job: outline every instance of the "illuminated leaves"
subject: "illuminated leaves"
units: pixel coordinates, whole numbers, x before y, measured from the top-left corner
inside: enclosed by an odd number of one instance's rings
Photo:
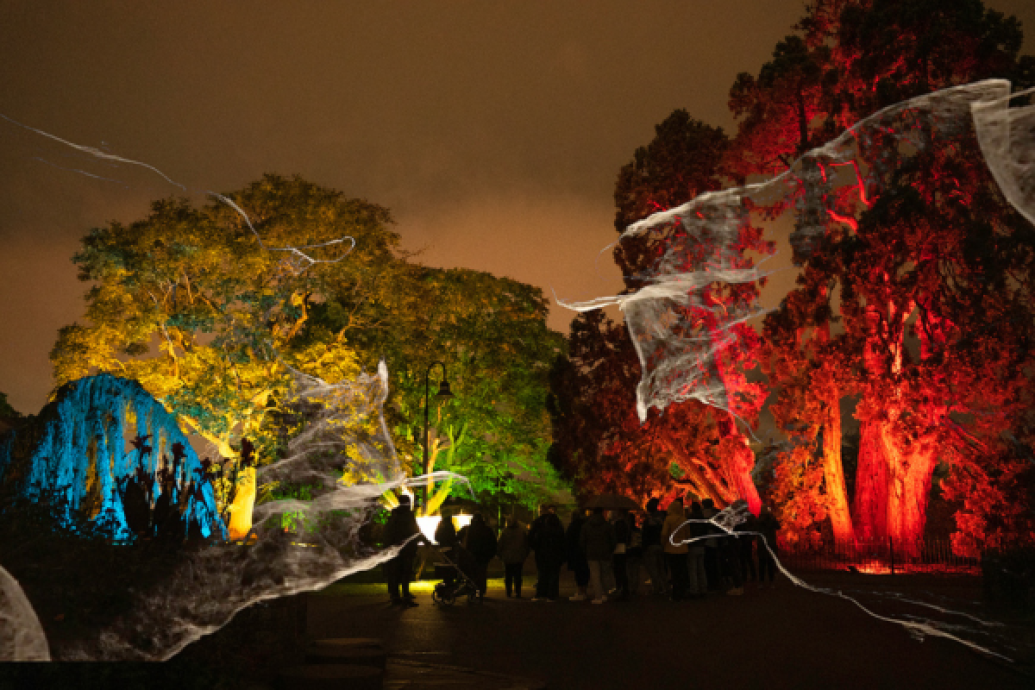
[[[105,371],[135,379],[226,458],[237,459],[242,438],[254,442],[261,462],[269,462],[292,429],[282,427],[289,411],[279,407],[293,383],[288,366],[332,382],[354,378],[359,372],[359,359],[340,334],[309,323],[313,307],[342,285],[351,285],[355,295],[376,262],[390,260],[399,238],[384,226],[391,221],[386,210],[300,180],[269,175],[231,197],[249,213],[266,246],[307,246],[350,235],[360,243],[347,262],[313,264],[302,272],[281,253],[263,250],[238,213],[219,202],[197,209],[183,199],[155,201],[147,217],[128,226],[116,222],[89,232],[75,258],[82,279],[94,283],[87,296],[86,324],[64,327],[51,354],[58,385],[92,372]],[[340,246],[312,250],[316,258],[333,259]]]

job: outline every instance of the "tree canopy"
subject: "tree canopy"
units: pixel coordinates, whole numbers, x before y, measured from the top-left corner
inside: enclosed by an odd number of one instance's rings
[[[226,198],[247,214],[247,218],[222,199],[197,209],[184,199],[157,200],[146,218],[128,225],[115,222],[90,231],[75,259],[82,280],[94,283],[86,295],[88,323],[63,327],[51,355],[58,385],[93,372],[105,371],[138,380],[187,426],[233,463],[240,459],[243,438],[254,444],[257,464],[273,461],[306,418],[286,405],[296,370],[332,383],[354,379],[361,369],[373,370],[381,358],[387,361],[392,382],[386,412],[400,454],[411,472],[420,473],[423,438],[424,377],[432,362],[443,361],[456,398],[431,412],[431,469],[449,469],[468,475],[478,496],[507,493],[518,502],[531,503],[562,486],[545,459],[549,430],[544,406],[549,362],[564,348],[563,338],[546,327],[547,304],[538,288],[477,271],[433,269],[419,265],[401,249],[387,209],[299,179],[268,175]]]
[[[388,416],[400,452],[419,474],[423,452],[423,416],[426,377],[430,382],[430,419],[429,470],[450,470],[467,476],[476,495],[487,501],[499,494],[511,502],[533,505],[563,488],[545,459],[550,436],[545,404],[549,363],[564,349],[564,337],[545,326],[548,307],[540,289],[513,280],[466,269],[438,269],[412,265],[395,288],[409,295],[405,308],[386,314],[382,325],[361,335],[363,357],[384,357],[388,363],[392,384]],[[316,311],[315,318],[337,329],[345,311],[335,295]],[[442,404],[434,397],[443,372],[435,363],[441,362],[455,398]]]
[[[915,146],[902,144],[893,130],[855,136],[855,158],[849,163],[809,156],[794,171],[794,192],[774,199],[773,206],[744,208],[768,221],[788,212],[794,218],[793,257],[801,272],[797,286],[765,320],[761,338],[748,326],[718,362],[729,399],[746,398],[749,421],[768,389],[775,423],[790,441],[765,453],[774,473],[765,492],[785,526],[783,542],[814,546],[819,541],[892,540],[915,556],[924,537],[928,501],[936,493],[955,503],[958,551],[970,554],[985,547],[1034,540],[1032,509],[1001,504],[1030,495],[1032,360],[1035,231],[1003,198],[980,157],[974,133],[909,110],[902,125]],[[618,172],[615,195],[617,229],[718,188],[785,172],[798,159],[880,109],[930,92],[989,78],[1010,78],[1016,90],[1032,86],[1035,58],[1019,55],[1023,37],[1016,19],[985,8],[980,0],[821,0],[809,4],[800,22],[756,74],[740,73],[730,90],[729,107],[739,123],[734,139],[678,109],[656,127],[656,138]],[[640,362],[620,342],[625,328],[582,314],[573,323],[569,358],[555,366],[551,408],[555,429],[554,461],[571,475],[578,490],[607,484],[638,496],[723,493],[705,470],[751,467],[735,440],[740,430],[715,410],[696,415],[686,403],[672,405],[640,425],[626,424],[633,393],[620,394],[612,385],[634,386]],[[682,239],[679,218],[669,227],[658,222],[614,252],[630,292],[642,288],[655,263]],[[706,304],[747,304],[758,297],[758,284],[714,285],[693,296]],[[858,467],[847,477],[842,459],[842,406],[847,400],[859,425]],[[743,224],[737,250],[757,255],[769,252],[762,229]],[[681,318],[707,324],[707,310],[686,308]],[[758,363],[766,376],[766,386],[743,375]],[[679,270],[696,271],[698,256],[688,256]],[[828,185],[829,174],[856,182]],[[713,438],[714,452],[697,442]]]

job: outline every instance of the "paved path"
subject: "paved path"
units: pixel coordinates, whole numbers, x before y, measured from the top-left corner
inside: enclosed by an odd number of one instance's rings
[[[385,594],[311,595],[308,602],[308,636],[313,637],[380,637],[391,655],[401,660],[458,666],[543,681],[548,688],[706,688],[716,690],[727,688],[940,688],[1033,688],[1035,680],[1003,663],[992,661],[953,642],[931,638],[918,642],[900,627],[870,618],[848,602],[800,590],[785,582],[775,590],[751,590],[743,597],[718,596],[676,604],[657,597],[640,597],[631,602],[600,605],[568,602],[550,603],[507,599],[499,589],[492,589],[484,604],[436,607],[427,595],[419,596],[420,607],[405,609],[389,607]],[[571,592],[570,581],[562,589]]]

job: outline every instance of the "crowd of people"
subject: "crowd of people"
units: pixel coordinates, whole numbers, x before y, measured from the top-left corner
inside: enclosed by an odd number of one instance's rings
[[[677,498],[662,512],[658,499],[651,499],[643,511],[591,509],[575,509],[566,529],[552,506],[543,507],[527,529],[512,517],[498,536],[481,514],[474,514],[471,523],[458,532],[446,510],[433,537],[443,555],[473,582],[479,596],[485,596],[489,563],[497,556],[503,562],[505,596],[522,598],[524,563],[533,553],[537,579],[531,601],[556,601],[560,599],[559,584],[564,565],[574,574],[576,593],[570,600],[601,604],[611,599],[623,602],[642,594],[670,597],[672,601],[700,598],[713,593],[743,595],[746,582],[756,582],[760,588],[775,586],[776,565],[770,549],[775,551],[778,522],[768,508],[738,527],[733,536],[708,521],[719,512],[709,498],[689,505]],[[403,545],[398,554],[384,566],[392,604],[417,605],[408,588],[418,541],[428,542],[419,532],[407,496],[386,523],[385,545]]]

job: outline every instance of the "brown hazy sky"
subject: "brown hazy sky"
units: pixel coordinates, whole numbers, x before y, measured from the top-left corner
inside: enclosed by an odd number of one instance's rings
[[[232,191],[268,172],[297,175],[392,208],[407,249],[425,249],[422,260],[429,265],[474,268],[512,277],[578,300],[611,293],[621,286],[616,269],[599,251],[615,239],[611,193],[616,172],[673,109],[683,107],[706,122],[734,130],[726,105],[728,89],[738,71],[756,72],[802,12],[803,0],[551,1],[182,1],[170,3],[1,0],[0,5],[0,114],[67,140],[151,164],[182,184],[201,202],[204,190]],[[38,412],[52,386],[48,354],[59,327],[82,317],[84,289],[70,260],[80,236],[111,219],[132,221],[145,213],[150,200],[182,192],[155,174],[125,165],[114,168],[0,119],[0,389],[22,413]],[[1025,52],[1035,52],[1035,1],[986,0],[986,6],[1014,14],[1030,29]],[[550,325],[564,331],[573,314],[555,305]]]

